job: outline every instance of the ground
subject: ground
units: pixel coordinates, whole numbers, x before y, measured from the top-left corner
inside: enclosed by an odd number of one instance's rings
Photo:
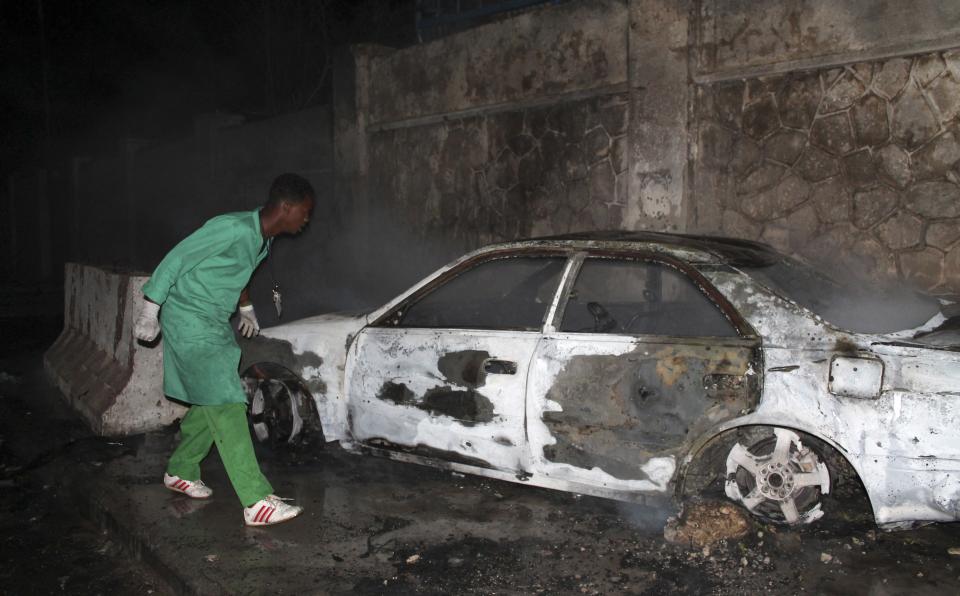
[[[7,564],[0,568],[0,593],[162,594],[166,593],[437,594],[614,594],[711,593],[942,594],[960,591],[960,558],[948,552],[960,543],[956,523],[885,534],[835,501],[824,520],[798,530],[742,521],[735,506],[706,503],[700,524],[717,524],[710,531],[681,534],[716,538],[742,530],[743,537],[722,539],[707,545],[664,540],[664,523],[675,512],[668,507],[631,505],[473,477],[349,453],[336,446],[292,452],[259,452],[265,471],[279,494],[307,507],[304,516],[276,527],[252,529],[242,526],[241,510],[215,453],[204,463],[204,478],[216,492],[212,500],[201,503],[165,490],[159,482],[166,457],[176,439],[175,429],[119,439],[93,438],[62,404],[56,391],[44,380],[38,342],[28,342],[21,348],[0,352],[0,555]]]

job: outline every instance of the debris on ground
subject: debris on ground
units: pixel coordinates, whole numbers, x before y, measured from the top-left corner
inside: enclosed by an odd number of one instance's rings
[[[751,522],[738,507],[730,503],[719,501],[703,501],[689,504],[679,518],[670,518],[664,528],[664,537],[669,543],[687,545],[700,548],[722,540],[743,538],[751,529]]]
[[[947,551],[949,555],[956,556],[960,556],[960,547],[952,547],[947,550]]]
[[[17,384],[20,382],[20,378],[14,375],[1,371],[0,372],[0,383],[4,383]]]
[[[414,554],[407,558],[406,561],[407,564],[416,564],[420,559],[420,555],[418,554]]]

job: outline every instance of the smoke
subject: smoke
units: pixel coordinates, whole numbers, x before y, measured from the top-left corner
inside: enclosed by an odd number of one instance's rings
[[[637,503],[617,502],[617,508],[624,521],[639,532],[653,534],[661,534],[669,518],[676,517],[679,513],[677,506],[667,497],[648,497],[643,504]]]
[[[343,212],[330,189],[315,184],[320,196],[310,222],[300,237],[278,237],[271,255],[255,274],[252,284],[252,298],[263,326],[270,326],[326,312],[368,312],[384,304],[438,268],[461,256],[469,247],[460,242],[444,239],[418,230],[415,223],[403,218],[387,207],[376,213],[367,213],[364,218]],[[270,291],[275,281],[283,292],[284,310],[282,318],[278,318],[270,301]]]
[[[941,306],[937,299],[916,289],[905,283],[868,275],[870,269],[859,265],[853,257],[842,262],[834,261],[833,267],[820,269],[796,259],[786,258],[773,264],[742,268],[758,280],[842,329],[862,333],[886,333],[919,327],[940,312]]]

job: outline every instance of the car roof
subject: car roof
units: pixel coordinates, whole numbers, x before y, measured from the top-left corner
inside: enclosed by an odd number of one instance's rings
[[[605,230],[532,238],[496,245],[487,248],[510,246],[520,248],[525,246],[597,249],[641,250],[663,252],[695,261],[720,263],[746,267],[763,267],[779,261],[784,258],[782,254],[764,243],[737,238],[644,231]]]

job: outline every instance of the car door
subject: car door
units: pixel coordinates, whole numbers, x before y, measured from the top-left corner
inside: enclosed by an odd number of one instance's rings
[[[494,469],[519,472],[524,469],[525,439],[524,434],[525,392],[528,368],[549,308],[554,302],[567,259],[565,253],[523,253],[501,253],[466,263],[415,293],[358,335],[349,361],[347,394],[351,431],[356,440],[370,445]]]
[[[534,356],[528,393],[528,430],[533,472],[547,477],[617,491],[664,492],[673,477],[683,446],[712,426],[743,413],[755,405],[760,393],[755,373],[759,369],[759,339],[703,277],[687,265],[666,257],[607,256],[583,256],[577,275],[570,275],[558,310]]]

